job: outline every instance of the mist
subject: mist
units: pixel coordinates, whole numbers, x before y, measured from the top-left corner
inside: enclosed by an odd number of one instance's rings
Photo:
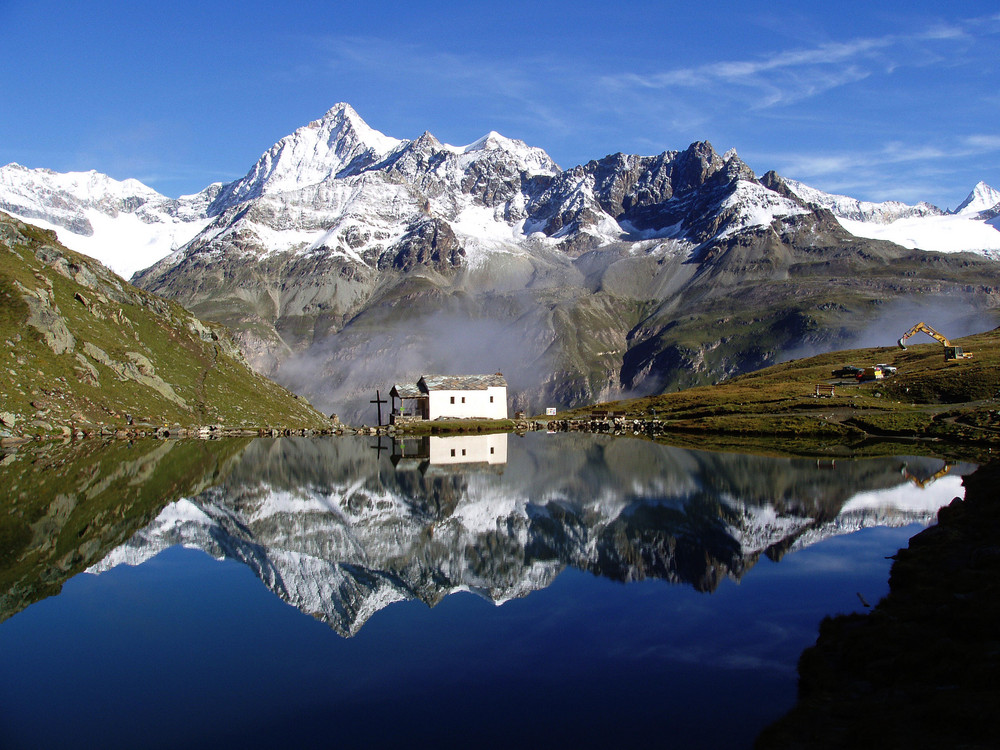
[[[896,347],[897,340],[916,323],[924,322],[948,338],[953,339],[994,329],[1000,324],[1000,311],[976,307],[967,299],[956,299],[942,294],[915,299],[901,299],[885,303],[871,321],[856,331],[842,328],[839,332],[831,331],[828,340],[812,343],[786,350],[778,360],[782,362],[811,356],[841,349]],[[918,333],[909,343],[918,344],[932,341],[927,337]]]
[[[560,348],[547,307],[512,297],[479,299],[473,308],[461,307],[468,298],[447,310],[407,309],[400,306],[382,308],[353,321],[347,328],[314,343],[309,349],[284,361],[274,378],[287,388],[308,398],[321,412],[336,413],[343,422],[356,425],[377,423],[376,392],[387,401],[393,384],[414,384],[424,374],[460,375],[502,373],[508,382],[508,410],[536,413],[546,406],[568,406],[550,395],[560,376],[558,354]],[[1000,321],[1000,311],[979,308],[967,300],[937,295],[889,302],[875,308],[875,314],[868,322],[853,318],[783,352],[776,361],[786,361],[845,348],[895,348],[898,337],[922,320],[951,339],[996,328]],[[598,400],[644,396],[659,392],[665,373],[652,372],[629,392],[611,388],[592,395]],[[389,404],[383,404],[382,421],[388,420]],[[918,335],[912,343],[923,343]]]
[[[320,411],[336,413],[343,421],[353,424],[376,424],[377,409],[371,402],[378,390],[384,400],[394,384],[414,384],[424,374],[460,375],[502,373],[507,379],[510,411],[528,408],[531,397],[550,376],[547,352],[553,340],[552,332],[525,313],[516,313],[505,319],[470,317],[466,314],[437,311],[396,322],[389,330],[353,326],[316,343],[305,352],[290,358],[280,366],[275,378],[284,386],[307,397]],[[383,421],[389,409],[383,404]]]

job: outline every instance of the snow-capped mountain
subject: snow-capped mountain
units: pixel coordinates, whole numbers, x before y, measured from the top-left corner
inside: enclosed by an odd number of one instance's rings
[[[688,169],[686,152],[669,152],[658,157],[626,157],[610,164],[606,159],[564,173],[544,151],[491,132],[466,147],[443,144],[427,132],[412,142],[389,137],[368,126],[349,105],[342,103],[272,146],[242,179],[225,185],[213,184],[197,195],[171,200],[134,180],[119,182],[95,172],[59,174],[44,169],[31,170],[12,164],[0,169],[0,209],[60,232],[65,245],[98,258],[120,272],[147,266],[191,240],[194,247],[238,237],[241,247],[257,256],[322,249],[360,259],[385,250],[428,216],[444,219],[472,258],[477,248],[519,249],[526,241],[552,239],[551,245],[563,244],[579,231],[590,240],[578,244],[669,237],[695,245],[705,238],[689,221],[653,222],[648,215],[637,220],[609,215],[673,197],[673,169]],[[731,151],[723,160],[713,153],[708,157],[710,172],[735,159],[731,172],[747,177],[738,200],[716,206],[730,214],[720,234],[766,224],[776,217],[803,212],[801,208],[757,185],[752,173]],[[631,200],[613,193],[629,187],[607,170],[627,169],[640,194]],[[231,210],[262,202],[267,209],[242,217],[235,228]],[[358,236],[376,239],[357,248]],[[680,188],[694,188],[682,175]]]
[[[848,196],[827,193],[810,187],[799,181],[785,178],[785,182],[797,196],[805,202],[818,205],[829,210],[838,218],[873,224],[889,224],[903,218],[943,215],[944,211],[924,201],[912,206],[897,201],[875,202],[862,201]]]
[[[214,183],[197,195],[168,199],[135,180],[117,181],[95,172],[63,174],[11,164],[0,168],[0,209],[60,232],[64,244],[101,260],[123,275],[145,268],[192,240],[196,249],[233,238],[243,250],[259,256],[288,252],[334,251],[365,263],[406,236],[423,217],[443,218],[465,251],[465,262],[474,262],[480,249],[518,249],[537,240],[586,247],[620,241],[672,239],[687,249],[805,211],[802,202],[829,209],[855,236],[891,240],[916,249],[994,253],[1000,246],[1000,234],[993,225],[946,219],[915,223],[918,218],[959,216],[976,219],[1000,204],[1000,192],[981,182],[950,215],[927,203],[871,202],[823,192],[787,178],[792,200],[764,188],[733,152],[708,158],[712,167],[735,161],[727,176],[741,178],[738,198],[720,200],[708,208],[730,213],[723,225],[710,234],[693,225],[690,205],[674,206],[673,223],[651,222],[647,211],[634,221],[635,208],[672,200],[673,167],[685,169],[685,159],[663,169],[685,152],[668,152],[658,157],[613,156],[564,172],[541,150],[491,132],[466,147],[444,145],[427,132],[413,141],[392,138],[368,126],[349,104],[339,103],[318,119],[276,142],[240,180],[224,185]],[[271,197],[269,210],[241,217],[240,228],[233,227],[231,209]],[[623,194],[634,187],[636,196]]]
[[[0,167],[0,210],[37,225],[57,232],[61,242],[72,249],[97,259],[128,280],[134,272],[150,265],[187,242],[207,224],[209,204],[222,185],[217,183],[194,195],[171,200],[133,179],[118,181],[94,171],[86,172],[57,173],[46,169],[28,169],[17,164]]]
[[[0,191],[0,206],[29,220],[42,215],[72,249],[119,248],[126,233],[108,234],[114,226],[145,228],[160,238],[142,259],[169,253],[134,276],[135,283],[232,327],[251,364],[322,406],[357,421],[372,389],[415,378],[425,371],[462,372],[504,371],[517,397],[511,408],[571,405],[704,383],[775,362],[785,348],[846,345],[873,305],[932,292],[982,311],[1000,307],[1000,266],[990,262],[974,273],[983,288],[968,285],[967,260],[936,264],[932,280],[899,271],[922,260],[904,248],[971,250],[988,255],[1000,248],[1000,234],[985,213],[944,215],[927,205],[869,204],[820,193],[770,173],[758,179],[733,150],[720,155],[705,141],[654,156],[616,154],[563,170],[544,151],[493,132],[466,146],[447,145],[426,132],[413,140],[394,139],[370,127],[346,104],[337,104],[322,117],[277,142],[239,180],[172,202],[140,186],[92,189],[97,206],[84,195],[55,186],[59,176]],[[929,232],[927,221],[964,222],[960,233],[950,224]],[[110,210],[107,192],[123,196]],[[830,283],[832,274],[852,291]],[[898,244],[871,241],[884,235]],[[925,222],[904,232],[909,221]]]
[[[898,461],[884,459],[845,466],[841,473],[824,472],[812,462],[693,452],[635,441],[531,435],[510,450],[508,471],[488,472],[452,466],[446,474],[422,476],[418,471],[382,469],[364,441],[262,441],[251,446],[231,480],[198,496],[171,503],[147,526],[89,570],[95,574],[121,564],[138,565],[170,546],[180,544],[244,563],[277,595],[346,636],[354,635],[379,609],[399,600],[420,599],[431,606],[456,591],[471,591],[497,604],[546,588],[567,565],[621,581],[657,578],[710,592],[726,577],[739,580],[763,554],[774,558],[833,536],[872,526],[933,522],[938,508],[962,494],[961,477],[952,473],[923,490],[900,479]]]
[[[733,151],[723,160],[705,144],[651,158],[631,157],[621,163],[605,160],[564,172],[541,150],[492,132],[470,145],[457,147],[442,143],[427,132],[414,141],[396,141],[368,127],[348,105],[338,104],[323,117],[276,143],[241,180],[223,187],[208,210],[215,219],[187,246],[142,276],[150,280],[201,253],[213,253],[222,247],[256,259],[284,253],[338,255],[364,268],[408,265],[416,244],[423,251],[429,225],[438,244],[448,252],[460,249],[461,260],[437,258],[446,265],[483,265],[494,251],[524,255],[538,245],[575,252],[611,242],[670,238],[689,250],[714,237],[723,237],[749,227],[765,226],[778,217],[806,213],[801,206],[762,187]],[[706,178],[721,170],[728,178],[714,188],[742,178],[737,198],[724,189],[680,201],[668,211],[641,210],[697,189]],[[725,217],[717,226],[704,227],[691,210]],[[635,197],[615,193],[630,189],[629,180],[637,181]]]
[[[1000,206],[1000,191],[991,187],[984,182],[980,181],[966,199],[953,212],[960,215],[969,215],[974,216],[986,211],[995,210]]]
[[[312,122],[279,141],[266,152],[243,178],[225,186],[216,199],[210,212],[214,215],[229,207],[263,195],[298,191],[351,173],[355,173],[381,160],[404,142],[384,135],[368,126],[349,105],[342,103],[332,108],[322,119]]]
[[[154,292],[176,297],[206,315],[242,330],[243,349],[255,366],[294,387],[295,372],[320,373],[325,366],[286,364],[307,345],[330,350],[327,339],[374,305],[409,275],[426,276],[431,284],[484,301],[494,293],[519,295],[521,301],[480,308],[472,317],[515,316],[523,326],[534,316],[523,316],[525,285],[537,290],[598,285],[597,274],[621,253],[641,264],[652,262],[687,273],[683,265],[709,248],[810,213],[807,207],[761,184],[733,150],[720,157],[707,142],[653,157],[614,155],[564,172],[542,150],[492,132],[465,147],[443,144],[428,132],[411,141],[392,139],[367,126],[349,106],[340,103],[319,119],[273,145],[240,181],[223,186],[209,208],[212,220],[186,245],[136,276],[136,282]],[[521,362],[509,367],[509,345],[492,346],[490,352],[504,357],[486,369],[535,371],[552,366],[536,362],[560,334],[550,329],[518,332]],[[361,340],[337,344],[338,356],[367,360],[359,348],[394,348],[397,363],[413,361],[398,377],[418,376],[423,365],[406,349],[420,346],[424,334],[412,330],[402,343],[373,343],[370,328]],[[349,390],[348,400],[359,399],[362,380],[330,373],[323,381]],[[450,312],[424,308],[419,299],[408,311],[411,328],[428,315]],[[324,394],[318,400],[355,418],[340,402],[342,395]],[[658,281],[638,279],[626,282],[655,297]],[[599,345],[599,351],[620,352],[622,331]],[[579,258],[589,265],[589,282],[575,261]],[[277,318],[300,321],[291,327],[273,324]],[[248,311],[265,323],[249,327]],[[384,315],[378,333],[387,332]],[[317,395],[307,383],[304,392]]]
[[[1000,259],[1000,233],[995,221],[1000,200],[1000,192],[982,182],[978,183],[966,199],[952,212],[946,212],[924,201],[913,206],[894,201],[879,203],[864,202],[845,196],[825,193],[793,180],[785,179],[786,183],[793,192],[806,203],[818,205],[831,211],[845,229],[856,236],[891,241],[904,247],[939,252],[975,252],[994,259]]]

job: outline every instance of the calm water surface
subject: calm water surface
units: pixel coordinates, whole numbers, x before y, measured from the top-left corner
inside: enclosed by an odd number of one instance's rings
[[[836,462],[697,452],[621,438],[536,434],[392,442],[386,439],[281,439],[234,443],[152,443],[77,454],[5,456],[0,477],[10,496],[4,524],[0,648],[0,747],[140,747],[573,746],[750,747],[759,730],[788,711],[795,699],[797,659],[826,615],[860,610],[886,593],[890,556],[956,495],[970,467],[911,457]]]

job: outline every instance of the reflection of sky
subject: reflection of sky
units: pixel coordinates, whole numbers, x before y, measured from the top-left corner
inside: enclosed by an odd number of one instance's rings
[[[747,747],[761,728],[785,712],[795,699],[797,656],[816,638],[818,622],[827,614],[861,610],[858,591],[872,604],[886,592],[890,556],[915,531],[911,529],[871,529],[826,541],[773,562],[764,558],[738,583],[726,580],[712,595],[658,581],[623,584],[569,569],[546,588],[498,607],[470,594],[449,595],[432,609],[417,601],[401,602],[376,613],[355,638],[346,639],[276,598],[240,563],[214,560],[193,550],[168,549],[144,565],[71,578],[60,595],[40,602],[0,625],[0,674],[17,677],[0,681],[0,737],[5,747],[99,744],[103,747],[385,745],[498,746],[515,742],[541,745],[620,746],[629,742],[684,747]]]
[[[947,475],[922,488],[908,482],[895,487],[882,490],[863,492],[853,496],[844,505],[841,512],[848,513],[853,511],[890,508],[908,512],[934,512],[948,504],[956,497],[964,497],[964,490],[961,476]]]

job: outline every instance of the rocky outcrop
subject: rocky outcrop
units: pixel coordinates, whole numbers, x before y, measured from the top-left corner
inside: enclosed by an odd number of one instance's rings
[[[112,371],[122,380],[131,380],[151,389],[168,400],[186,409],[187,403],[181,399],[170,385],[156,375],[155,368],[147,357],[137,352],[125,351],[125,361],[114,360],[103,350],[89,342],[83,342],[83,353],[93,361],[103,365]],[[83,365],[97,380],[97,370],[83,359]]]
[[[390,268],[405,272],[421,266],[441,271],[460,266],[466,254],[459,244],[455,234],[447,223],[439,219],[431,219],[419,223],[408,231],[399,242],[390,249],[389,253],[379,258],[378,267],[381,271]]]
[[[43,278],[43,282],[49,282],[42,286],[29,289],[17,281],[13,282],[21,292],[30,313],[25,322],[37,331],[54,354],[58,355],[74,349],[76,341],[68,329],[55,300],[50,280]]]

